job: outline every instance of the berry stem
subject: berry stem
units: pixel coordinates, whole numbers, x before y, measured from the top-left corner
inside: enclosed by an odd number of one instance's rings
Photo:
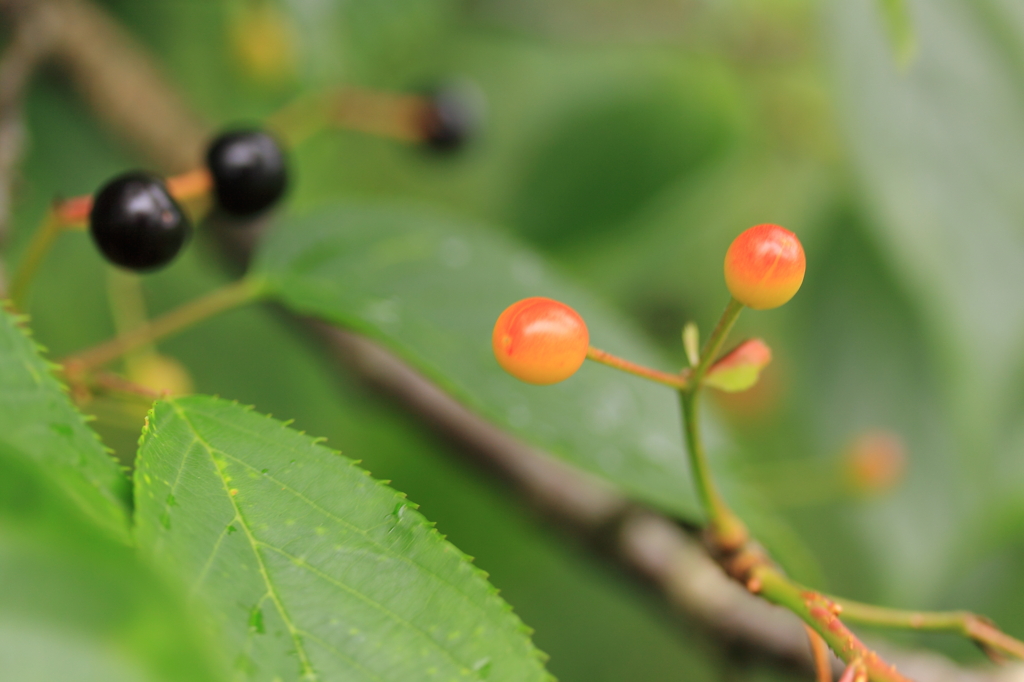
[[[832,676],[831,665],[828,653],[828,648],[826,643],[817,632],[805,623],[804,627],[807,633],[816,673],[816,682],[832,682]]]
[[[749,572],[748,589],[770,602],[786,608],[798,616],[824,640],[840,659],[848,663],[855,664],[863,669],[872,682],[909,682],[908,678],[898,673],[894,667],[884,662],[878,655],[863,644],[843,623],[837,616],[842,610],[837,603],[826,597],[789,580],[776,568],[765,562],[753,567]]]
[[[66,225],[59,212],[54,208],[50,208],[35,231],[24,255],[21,259],[13,278],[10,291],[12,302],[18,310],[25,311],[28,292],[36,273],[56,238]]]
[[[249,278],[244,278],[187,303],[125,334],[116,337],[68,358],[61,363],[69,379],[79,379],[93,370],[125,354],[183,330],[215,315],[255,300],[264,295],[263,281]]]
[[[347,87],[301,98],[284,107],[268,119],[267,125],[277,133],[291,146],[295,146],[325,128],[335,127],[413,143],[423,142],[425,138],[422,121],[429,103],[423,97],[416,95],[378,91],[363,88]]]
[[[87,225],[93,202],[91,195],[83,195],[60,201],[50,208],[37,228],[20,262],[13,278],[10,290],[11,299],[16,309],[24,311],[30,286],[38,270],[58,235],[65,230],[78,229]],[[167,179],[166,184],[171,195],[177,200],[188,202],[207,195],[212,187],[212,178],[204,167]]]
[[[169,393],[165,391],[158,391],[131,381],[111,372],[96,371],[91,378],[93,384],[97,387],[111,392],[140,397],[149,401],[165,398]]]
[[[120,337],[145,325],[148,320],[145,299],[141,284],[140,277],[136,274],[113,267],[107,267],[107,296],[116,335]],[[156,354],[154,343],[148,343],[124,354],[125,365],[130,376],[141,361]]]
[[[707,521],[710,542],[717,550],[727,553],[733,552],[743,547],[749,538],[746,526],[727,505],[714,482],[703,443],[698,413],[699,403],[699,385],[693,384],[680,392],[683,420],[688,454],[697,489]]]
[[[734,298],[730,298],[730,300],[711,334],[708,338],[701,352],[700,361],[691,374],[691,382],[695,390],[699,387],[708,370],[713,363],[724,342],[736,321],[744,306]]]
[[[945,612],[929,612],[893,609],[851,601],[829,596],[830,600],[840,607],[843,618],[847,621],[887,628],[955,633],[971,639],[988,653],[995,653],[1010,656],[1024,660],[1024,643],[1004,633],[988,620],[975,614],[963,611]]]
[[[590,346],[587,351],[587,358],[594,361],[620,370],[647,379],[681,390],[686,389],[688,385],[687,380],[684,374],[674,374],[653,369],[625,360],[605,351]]]

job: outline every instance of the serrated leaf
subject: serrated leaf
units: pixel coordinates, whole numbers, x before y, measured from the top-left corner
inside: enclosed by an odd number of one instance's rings
[[[772,358],[771,349],[760,339],[750,339],[742,343],[713,364],[703,380],[706,385],[728,392],[740,392],[748,389],[755,385],[760,375],[761,370],[769,364]]]
[[[631,329],[631,324],[555,273],[533,252],[492,230],[466,225],[419,210],[361,205],[343,205],[282,222],[262,246],[256,270],[274,296],[291,309],[356,329],[384,343],[472,408],[578,466],[605,477],[638,498],[693,520],[699,518],[685,459],[676,399],[670,389],[588,362],[569,380],[552,386],[528,386],[503,373],[493,356],[490,343],[492,328],[502,309],[519,299],[539,295],[561,300],[575,308],[586,320],[593,345],[648,366],[665,367],[665,361]]]
[[[74,408],[48,364],[39,356],[38,349],[9,313],[0,309],[0,443],[9,454],[29,461],[46,477],[54,482],[94,521],[118,538],[127,540],[127,517],[128,481],[79,412]]]
[[[472,680],[509,681],[548,680],[540,654],[528,638],[526,628],[467,558],[438,534],[403,495],[374,480],[344,457],[280,423],[233,403],[201,396],[157,402],[141,442],[135,478],[138,544],[157,564],[179,574],[218,617],[216,625],[225,650],[243,680]]]

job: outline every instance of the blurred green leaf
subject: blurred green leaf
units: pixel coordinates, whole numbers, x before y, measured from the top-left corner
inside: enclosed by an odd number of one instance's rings
[[[957,573],[986,570],[979,566],[980,537],[989,537],[993,511],[1021,497],[1020,476],[1013,475],[1023,450],[1013,435],[1020,423],[1019,391],[1024,343],[1024,211],[1019,179],[1024,176],[1024,96],[1020,47],[1024,34],[1024,18],[1018,2],[948,0],[912,3],[919,55],[906,74],[894,69],[881,28],[863,2],[831,2],[828,43],[838,67],[840,102],[846,133],[869,206],[879,218],[869,222],[871,235],[922,323],[924,334],[913,354],[927,362],[934,381],[929,396],[914,396],[911,403],[920,441],[911,441],[911,485],[922,485],[925,471],[933,472],[914,505],[903,499],[904,515],[888,517],[908,526],[879,553],[909,591],[931,591],[935,598],[949,596],[947,582]],[[1021,593],[989,576],[983,579],[992,605],[1014,613],[1015,627],[1024,627],[1020,600],[1006,598]],[[895,390],[910,393],[906,388],[882,385],[875,392],[889,404]],[[930,414],[921,406],[938,401],[938,409]],[[859,373],[855,382],[865,386],[866,377]]]
[[[219,616],[217,624],[238,672],[248,679],[341,679],[406,680],[414,678],[516,680],[543,680],[549,678],[523,624],[471,563],[428,524],[405,497],[371,478],[350,461],[279,422],[232,403],[204,396],[156,403],[141,444],[136,472],[137,536],[145,552],[169,570],[178,572]]]
[[[192,614],[179,606],[180,597],[170,590],[140,561],[134,551],[95,526],[62,488],[61,482],[48,479],[33,462],[0,443],[0,602],[0,676],[5,680],[56,682],[68,680],[115,682],[212,682],[218,679],[213,655],[193,624]]]
[[[589,363],[564,383],[542,387],[525,385],[502,372],[493,356],[489,341],[495,320],[504,308],[523,297],[542,295],[560,300],[574,307],[587,322],[593,344],[630,360],[657,367],[666,364],[621,318],[550,270],[538,256],[504,236],[437,217],[422,210],[348,205],[281,222],[262,246],[257,269],[275,296],[297,312],[314,315],[356,329],[386,344],[473,408],[577,465],[605,477],[638,498],[692,519],[699,517],[685,460],[675,396],[666,388]]]
[[[882,14],[897,61],[904,68],[908,66],[913,58],[916,48],[916,42],[912,20],[910,13],[909,0],[877,0],[878,7]]]
[[[127,516],[128,482],[116,463],[67,397],[64,389],[52,374],[52,367],[39,356],[38,349],[10,313],[0,310],[0,444],[7,446],[10,453],[31,462],[41,474],[51,479],[94,521],[121,540],[127,541]]]
[[[512,222],[526,238],[545,247],[569,250],[620,230],[635,213],[673,184],[713,161],[736,135],[734,104],[729,102],[727,80],[709,68],[689,73],[676,66],[675,71],[648,64],[631,65],[635,73],[608,75],[600,83],[600,92],[571,100],[534,151],[512,201]]]

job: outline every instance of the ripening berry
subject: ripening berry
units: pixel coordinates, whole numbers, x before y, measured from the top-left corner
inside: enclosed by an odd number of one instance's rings
[[[287,171],[285,155],[276,139],[266,132],[258,130],[243,130],[224,133],[213,141],[207,153],[207,166],[214,180],[214,190],[219,206],[228,213],[240,217],[252,216],[271,206],[283,195],[287,185]]]
[[[782,305],[791,299],[801,286],[805,272],[805,255],[799,240],[794,234],[779,226],[771,224],[762,224],[747,229],[732,242],[725,257],[724,270],[727,287],[735,299],[746,306],[758,310],[771,309]]]
[[[508,373],[525,382],[542,385],[557,383],[573,375],[586,359],[589,342],[589,334],[585,323],[577,312],[565,304],[544,297],[534,297],[521,300],[506,308],[496,322],[492,337],[493,351],[498,362]]]
[[[906,450],[902,440],[898,435],[887,431],[874,430],[861,434],[850,446],[844,454],[844,466],[846,479],[851,488],[858,493],[866,495],[882,493],[896,486],[904,475],[907,464]]]
[[[478,131],[480,117],[478,97],[476,92],[464,84],[457,83],[447,85],[429,92],[426,96],[427,105],[423,109],[420,122],[425,143],[430,149],[440,152],[452,152],[458,150]]]
[[[164,183],[160,178],[144,172],[130,172],[112,179],[96,195],[89,216],[89,229],[94,242],[107,259],[122,267],[141,272],[157,269],[169,263],[178,253],[191,234],[191,226],[181,209],[168,192]]]

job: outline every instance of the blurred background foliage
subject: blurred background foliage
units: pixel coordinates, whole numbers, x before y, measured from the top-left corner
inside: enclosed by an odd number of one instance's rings
[[[425,203],[459,217],[485,222],[533,245],[564,271],[634,320],[677,366],[684,362],[679,330],[688,318],[709,330],[726,300],[720,263],[731,238],[752,224],[777,221],[798,233],[808,253],[808,272],[801,294],[778,312],[745,314],[738,333],[765,337],[776,360],[755,390],[714,401],[724,429],[715,457],[737,506],[760,519],[759,529],[792,575],[853,598],[918,608],[968,608],[991,616],[1011,634],[1024,637],[1024,296],[1024,11],[1012,0],[917,0],[907,3],[908,30],[876,0],[408,0],[349,2],[323,0],[103,1],[148,48],[194,108],[215,126],[259,121],[304,92],[344,83],[391,90],[419,89],[455,77],[475,82],[487,99],[486,129],[462,154],[443,158],[384,139],[337,131],[323,132],[294,150],[293,211],[351,197]],[[786,679],[796,675],[721,642],[536,520],[513,493],[451,454],[451,445],[353,381],[329,375],[318,347],[269,309],[233,311],[160,346],[185,365],[198,391],[237,399],[315,433],[409,495],[456,545],[475,557],[528,625],[560,680]],[[17,191],[13,254],[17,254],[52,198],[91,192],[113,173],[141,163],[113,132],[103,129],[58,73],[48,71],[34,82],[27,103],[31,146]],[[83,234],[62,237],[38,280],[31,308],[35,336],[58,357],[112,335],[105,267]],[[144,282],[152,312],[167,309],[226,280],[210,246],[201,240],[184,258]],[[849,473],[850,448],[864,433],[895,433],[906,450],[906,471],[891,489],[875,490]],[[142,413],[96,400],[97,430],[126,462],[133,452]],[[925,640],[968,662],[979,658],[965,643],[933,637]],[[28,520],[9,514],[3,522],[13,543]],[[96,679],[135,679],[132,668],[105,673],[98,657]],[[161,605],[142,600],[134,617],[169,623],[153,615]],[[97,567],[114,589],[139,595]]]

